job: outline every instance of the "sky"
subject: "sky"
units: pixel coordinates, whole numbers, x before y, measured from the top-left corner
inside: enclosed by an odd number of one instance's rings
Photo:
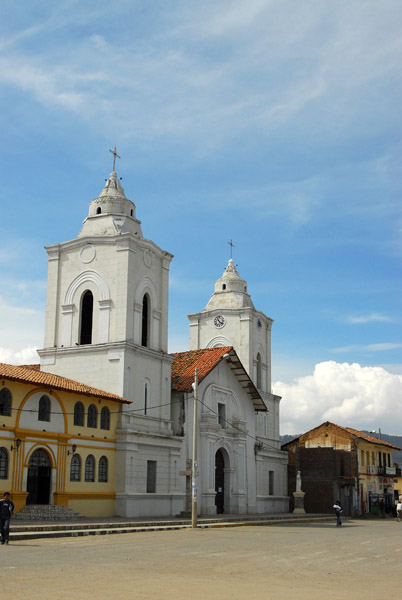
[[[170,268],[169,351],[188,350],[188,314],[204,309],[230,257],[229,240],[233,240],[233,256],[240,275],[246,280],[255,306],[274,320],[272,332],[272,390],[281,396],[281,434],[300,433],[328,419],[341,425],[402,435],[401,219],[401,119],[402,3],[398,0],[306,0],[302,3],[288,0],[158,0],[72,1],[3,0],[0,9],[0,103],[2,195],[0,229],[0,361],[16,364],[39,361],[34,348],[42,347],[46,296],[47,258],[44,246],[76,238],[91,200],[98,196],[113,166],[109,149],[118,148],[117,170],[128,198],[135,202],[144,235],[175,256]]]

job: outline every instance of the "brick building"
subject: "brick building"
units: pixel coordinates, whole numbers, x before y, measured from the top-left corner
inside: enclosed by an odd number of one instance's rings
[[[339,499],[346,515],[363,514],[370,511],[374,512],[378,506],[393,507],[393,480],[394,468],[392,458],[392,450],[399,450],[398,447],[351,428],[344,428],[328,421],[281,446],[283,450],[288,451],[289,458],[288,467],[288,492],[290,496],[290,510],[293,510],[293,493],[296,489],[296,474],[301,471],[302,489],[305,493],[304,506],[307,513],[330,513],[335,500]]]

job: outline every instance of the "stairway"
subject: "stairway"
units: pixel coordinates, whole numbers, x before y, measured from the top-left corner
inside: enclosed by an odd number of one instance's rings
[[[34,521],[71,521],[84,518],[79,514],[75,512],[71,509],[65,506],[57,505],[27,505],[16,514],[13,518],[13,520]]]

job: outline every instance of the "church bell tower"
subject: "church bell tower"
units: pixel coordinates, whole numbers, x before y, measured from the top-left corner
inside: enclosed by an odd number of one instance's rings
[[[71,378],[140,402],[151,403],[151,395],[155,397],[154,405],[161,404],[160,397],[169,397],[171,357],[167,355],[168,333],[168,296],[169,268],[173,255],[160,248],[152,241],[143,237],[141,222],[136,218],[136,205],[127,198],[115,169],[117,153],[113,150],[113,169],[100,194],[90,203],[88,214],[76,239],[46,247],[48,255],[48,282],[44,348],[39,351],[42,370]]]
[[[247,282],[240,277],[232,258],[230,258],[222,276],[216,281],[214,291],[203,312],[188,315],[190,328],[190,349],[207,348],[232,345],[235,349],[241,361],[257,388],[261,391],[271,393],[271,329],[273,321],[262,312],[255,309],[254,305],[248,291]]]

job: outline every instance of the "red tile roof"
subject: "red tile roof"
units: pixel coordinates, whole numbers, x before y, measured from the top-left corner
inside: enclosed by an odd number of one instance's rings
[[[173,354],[174,358],[172,365],[172,389],[178,391],[187,392],[191,392],[196,368],[198,369],[198,379],[199,383],[217,366],[224,357],[227,357],[227,364],[237,379],[252,401],[256,411],[267,411],[267,408],[260,394],[241,363],[241,362],[232,346],[207,349],[201,349],[185,352]]]
[[[14,381],[36,385],[40,385],[55,389],[73,393],[85,394],[87,396],[124,403],[131,403],[131,401],[114,394],[93,387],[61,376],[41,371],[38,365],[31,365],[17,366],[0,363],[0,378],[8,379]]]
[[[367,441],[371,443],[380,444],[391,448],[396,450],[400,450],[402,449],[388,442],[381,440],[370,435],[360,431],[352,428],[347,427],[343,429],[345,429],[350,433]]]
[[[172,381],[172,389],[179,391],[192,392],[192,384],[194,381],[194,376],[195,368],[198,368],[198,381],[201,382],[222,359],[224,355],[229,353],[232,347],[223,347],[207,349],[201,349],[179,353],[173,353],[174,361],[172,365],[171,379]]]
[[[395,450],[401,450],[401,448],[387,442],[374,437],[361,431],[348,427],[343,427],[331,422],[327,421],[312,429],[298,436],[282,445],[282,448],[293,443],[298,440],[303,436],[312,432],[324,426],[332,426],[347,432],[349,434],[374,444],[381,445],[391,448]]]

